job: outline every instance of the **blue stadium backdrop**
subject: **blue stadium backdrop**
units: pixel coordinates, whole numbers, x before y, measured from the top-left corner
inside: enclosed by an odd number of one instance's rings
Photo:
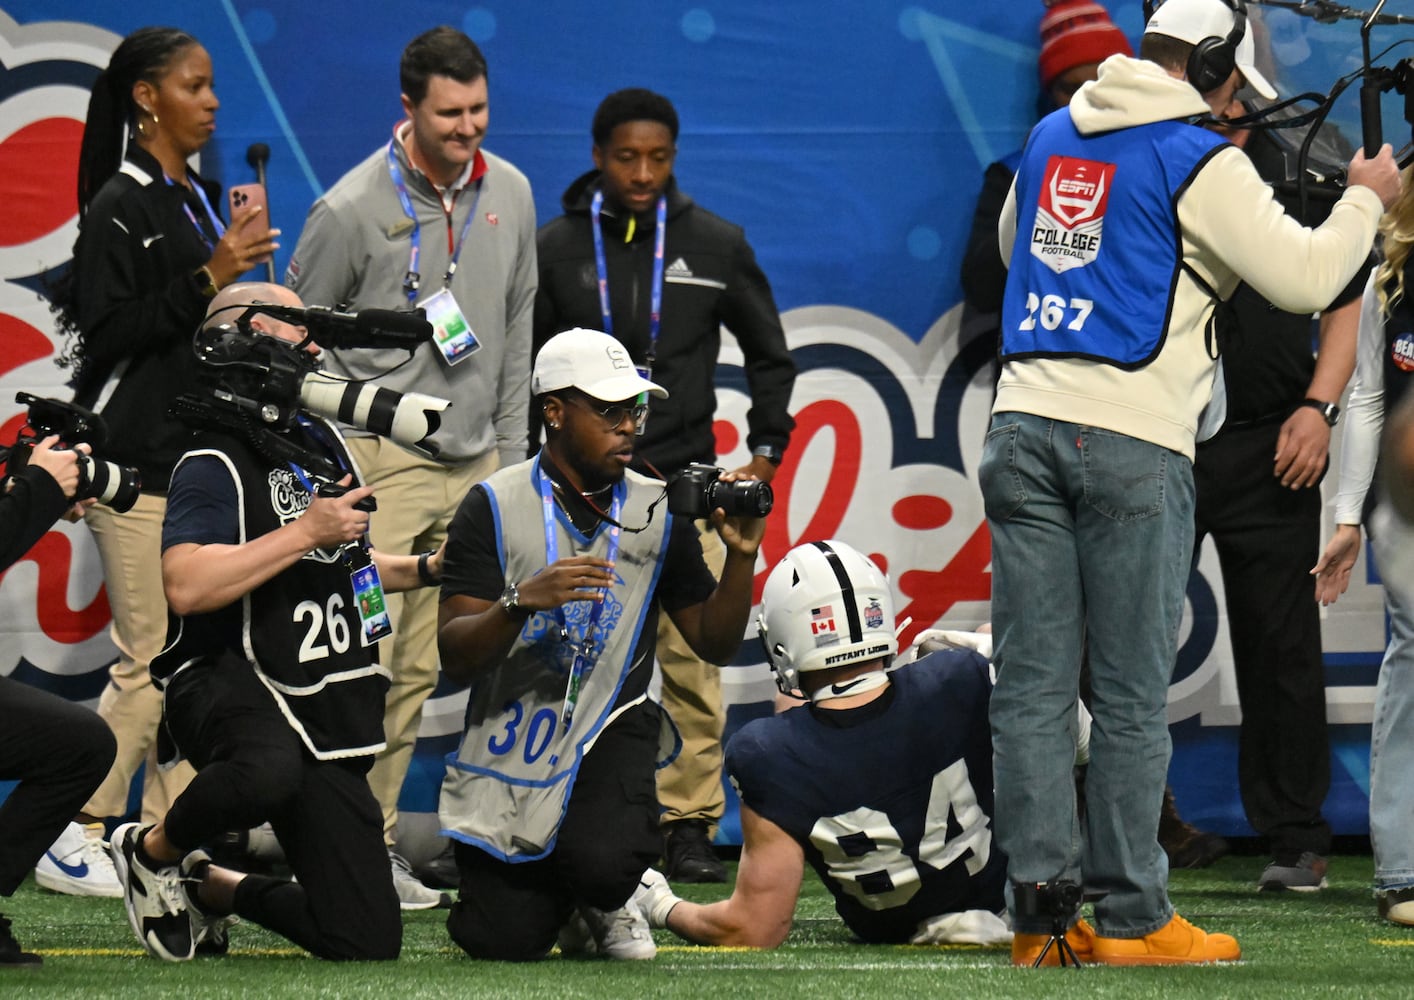
[[[0,441],[11,443],[21,422],[15,391],[64,396],[42,282],[69,259],[76,228],[74,181],[88,86],[122,35],[144,24],[171,23],[194,33],[212,53],[222,108],[200,169],[227,185],[254,180],[245,149],[253,142],[268,143],[271,217],[284,230],[281,272],[313,199],[385,138],[400,115],[396,67],[402,44],[426,27],[449,22],[478,39],[490,63],[492,114],[487,146],[517,164],[531,179],[540,220],[557,215],[560,191],[590,163],[589,119],[600,97],[615,88],[643,84],[672,96],[682,116],[679,181],[701,203],[744,226],[774,286],[801,374],[791,406],[800,426],[781,472],[758,582],[787,548],[801,540],[839,535],[877,556],[893,576],[906,641],[929,625],[969,627],[988,620],[989,543],[974,477],[990,401],[986,348],[960,332],[959,262],[984,166],[1018,147],[1037,112],[1036,54],[1040,1],[726,0],[576,0],[279,4],[258,0],[121,3],[111,0],[0,0]],[[92,703],[114,654],[96,551],[83,526],[60,525],[0,580],[0,671]],[[1200,562],[1169,706],[1175,745],[1172,781],[1187,817],[1222,834],[1247,834],[1235,783],[1236,703],[1216,560],[1208,550]],[[1362,566],[1352,590],[1324,620],[1335,777],[1327,812],[1340,833],[1365,833],[1370,707],[1385,632],[1379,585]],[[1360,61],[1354,27],[1322,25],[1268,8],[1253,12],[1268,73],[1288,93],[1328,87]],[[448,686],[429,703],[403,805],[410,814],[434,811],[440,759],[458,737],[464,698]],[[744,460],[741,360],[728,337],[718,372],[720,452],[729,466]],[[753,640],[725,676],[731,728],[768,709],[773,687]],[[1133,39],[1143,26],[1139,1],[1109,4],[1119,26]],[[1349,129],[1357,117],[1353,95],[1336,110]],[[740,836],[732,815],[721,837]]]

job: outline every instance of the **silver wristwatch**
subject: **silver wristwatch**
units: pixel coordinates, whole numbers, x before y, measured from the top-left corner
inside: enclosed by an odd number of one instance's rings
[[[525,609],[520,606],[518,588],[515,583],[510,583],[506,587],[499,599],[499,604],[509,616],[514,617]]]

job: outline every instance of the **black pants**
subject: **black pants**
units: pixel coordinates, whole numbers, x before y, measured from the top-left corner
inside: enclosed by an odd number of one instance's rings
[[[1318,558],[1322,502],[1319,487],[1290,490],[1272,474],[1280,420],[1258,425],[1227,430],[1198,447],[1195,465],[1197,545],[1207,533],[1213,537],[1221,565],[1242,720],[1239,738],[1238,782],[1245,811],[1251,825],[1268,839],[1274,853],[1329,852],[1332,831],[1320,812],[1330,785],[1330,756],[1319,614],[1310,570]]]
[[[519,961],[542,958],[548,953],[576,905],[584,904],[607,911],[621,907],[633,892],[643,871],[657,860],[661,848],[655,778],[660,709],[648,703],[629,709],[603,732],[582,762],[553,851],[543,860],[509,864],[465,843],[453,844],[461,879],[459,898],[446,921],[452,939],[475,958]]]
[[[12,894],[106,776],[116,755],[116,740],[107,725],[90,709],[7,677],[0,677],[0,780],[19,782],[0,808],[0,897]]]
[[[230,658],[189,668],[176,675],[164,694],[165,725],[198,774],[171,807],[165,821],[167,837],[180,848],[192,849],[225,832],[270,822],[297,882],[247,875],[235,894],[235,913],[290,939],[316,956],[328,959],[393,959],[399,956],[402,934],[401,914],[384,843],[381,811],[365,779],[372,758],[320,761],[310,755],[248,663]]]

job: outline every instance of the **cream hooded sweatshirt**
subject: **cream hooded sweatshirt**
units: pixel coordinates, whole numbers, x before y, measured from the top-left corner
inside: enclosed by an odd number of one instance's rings
[[[1243,280],[1283,311],[1316,312],[1328,306],[1367,258],[1383,208],[1377,195],[1367,187],[1349,187],[1320,228],[1306,229],[1285,213],[1242,150],[1232,145],[1218,151],[1203,164],[1176,204],[1184,261],[1226,300]],[[1178,281],[1163,349],[1149,365],[1133,372],[1089,360],[1032,358],[1005,363],[992,412],[1023,412],[1120,432],[1180,452],[1192,460],[1199,416],[1212,394],[1216,365],[1206,345],[1204,330],[1216,304],[1186,272]],[[1080,88],[1068,108],[1079,133],[1085,135],[1210,113],[1206,102],[1188,82],[1173,77],[1153,63],[1116,54],[1101,64],[1098,79]],[[1015,186],[998,222],[1002,257],[1009,262],[1016,233]]]

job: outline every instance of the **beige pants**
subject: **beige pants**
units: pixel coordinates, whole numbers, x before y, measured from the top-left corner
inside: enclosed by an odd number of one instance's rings
[[[722,780],[725,710],[722,703],[720,668],[697,658],[667,614],[660,615],[656,649],[662,678],[661,703],[677,727],[684,743],[680,755],[669,765],[658,772],[657,787],[664,823],[685,819],[706,819],[713,834],[725,808]],[[720,578],[725,558],[725,547],[719,535],[705,522],[697,523],[705,558],[715,577]]]
[[[391,554],[410,554],[437,548],[445,538],[452,516],[469,490],[496,470],[498,463],[495,451],[472,462],[452,467],[418,456],[381,437],[350,437],[347,443],[365,484],[374,486],[378,506],[371,519],[370,534],[374,549]],[[386,702],[384,723],[387,746],[375,759],[368,781],[383,810],[386,841],[393,844],[398,815],[397,804],[414,750],[424,702],[435,688],[440,668],[436,645],[438,588],[421,588],[388,597],[387,607],[395,632],[380,644],[380,659],[394,675]]]
[[[113,621],[110,634],[120,654],[98,703],[98,712],[116,736],[117,754],[109,773],[82,811],[96,818],[120,817],[126,813],[130,786],[139,766],[146,762],[141,814],[144,824],[159,820],[195,774],[185,762],[166,772],[159,772],[156,761],[156,738],[162,710],[162,695],[152,684],[148,663],[166,644],[167,612],[161,577],[160,543],[166,498],[142,493],[133,509],[121,515],[99,504],[90,508],[84,517],[99,550]]]

